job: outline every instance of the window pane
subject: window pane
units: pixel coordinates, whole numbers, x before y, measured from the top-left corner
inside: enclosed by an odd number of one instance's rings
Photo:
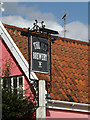
[[[7,78],[7,86],[10,87],[11,87],[11,78]]]
[[[23,97],[23,78],[21,77],[19,77],[19,91],[20,97]]]
[[[17,94],[17,77],[14,77],[13,80],[13,85],[14,93]]]
[[[21,76],[19,79],[19,85],[23,86],[23,80]]]
[[[11,78],[7,78],[7,87],[9,91],[10,93],[11,91]]]
[[[7,79],[3,78],[3,88],[6,88],[6,80]]]
[[[2,78],[3,82],[2,80],[2,85],[4,89],[7,88],[8,88],[9,92],[14,92],[15,94],[19,94],[21,99],[22,96],[23,98],[23,92],[24,94],[23,87],[23,83],[24,85],[23,81],[23,77],[22,76],[18,77],[16,76],[14,77]]]
[[[13,79],[13,87],[16,88],[17,88],[17,78],[15,76]]]
[[[4,81],[2,81],[3,85],[2,83],[3,90],[4,89],[9,92],[11,92],[11,78],[7,77],[9,78],[5,78],[1,79]],[[7,88],[7,89],[6,90],[6,88]]]

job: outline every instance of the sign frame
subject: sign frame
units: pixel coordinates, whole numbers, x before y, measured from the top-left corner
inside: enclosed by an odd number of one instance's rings
[[[48,43],[48,38],[45,38],[41,36],[30,36],[31,40],[31,71],[34,72],[42,73],[47,74],[49,73],[49,52],[47,50],[47,57],[46,66],[47,64],[46,69],[48,70],[37,70],[39,69],[35,70],[33,67],[33,61],[34,63],[33,56],[33,37],[37,39],[47,39],[47,45]],[[44,54],[42,53],[40,53],[40,54]],[[43,43],[43,40],[42,41]],[[47,49],[48,49],[48,48],[47,47]],[[38,63],[38,60],[37,61]],[[38,53],[38,54],[39,54],[39,53]]]

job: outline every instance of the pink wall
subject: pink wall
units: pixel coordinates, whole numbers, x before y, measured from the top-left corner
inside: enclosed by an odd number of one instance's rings
[[[2,75],[3,72],[2,72],[5,68],[6,61],[7,63],[8,61],[7,65],[8,64],[12,65],[10,67],[10,75],[9,76],[24,75],[24,74],[20,68],[20,67],[14,58],[9,50],[5,44],[0,37],[0,65],[1,71],[0,69],[1,73],[0,71],[0,76],[4,77],[3,73]],[[33,95],[29,85],[28,82],[27,78],[24,76],[24,86],[25,94],[23,94],[27,97],[31,95],[31,98],[29,99],[33,99]],[[32,101],[33,103],[33,100]]]
[[[19,67],[16,66],[18,65],[15,61],[13,57],[12,59],[12,57],[9,50],[5,44],[1,41],[0,42],[0,46],[2,46],[2,55],[0,55],[0,59],[2,63],[2,70],[6,69],[5,68],[5,65],[7,61],[9,65],[10,64],[11,64],[10,71],[10,76],[21,75],[22,75],[22,73],[19,68]]]
[[[2,65],[2,60],[1,62],[2,54],[2,45],[1,40],[2,40],[0,36],[0,75],[1,77]]]
[[[76,112],[72,111],[74,112],[70,111],[59,110],[53,109],[47,109],[47,114],[46,118],[85,118],[89,118],[89,117],[88,114],[86,114],[82,112],[83,113],[77,112]],[[90,119],[87,119],[89,120],[90,120]],[[49,119],[47,119],[47,120],[48,120]]]
[[[31,97],[32,100],[34,96],[31,90],[26,78],[25,78],[24,82],[25,94],[26,97],[32,96]],[[32,101],[33,103],[33,100]]]
[[[0,40],[0,52],[1,50],[0,55],[0,61],[1,59],[0,63],[2,63],[0,65],[2,69],[2,70],[5,69],[6,60],[10,65],[11,63],[10,72],[10,76],[21,75],[23,75],[23,73],[15,60],[12,56],[9,50],[5,44],[5,42],[4,44],[2,40]],[[28,96],[33,93],[31,91],[30,88],[30,87],[27,81],[26,77],[24,77],[24,87],[26,91],[27,96]]]

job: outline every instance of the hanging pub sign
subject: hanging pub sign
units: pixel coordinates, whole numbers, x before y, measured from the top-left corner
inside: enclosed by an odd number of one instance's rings
[[[40,37],[36,36],[38,37],[32,36],[31,37],[31,70],[35,72],[46,73],[48,73],[49,69],[48,68],[48,39]]]

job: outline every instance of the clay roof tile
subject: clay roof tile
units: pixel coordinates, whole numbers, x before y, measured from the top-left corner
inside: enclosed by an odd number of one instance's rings
[[[52,90],[50,94],[50,95],[52,99],[61,100],[71,101],[84,103],[88,103],[88,97],[87,99],[88,90],[87,92],[88,86],[87,82],[88,80],[88,53],[89,43],[80,41],[74,40],[67,38],[58,37],[56,41],[52,45],[52,84]],[[20,50],[24,56],[27,61],[28,61],[28,38],[21,35],[20,36],[21,30],[27,31],[27,29],[23,28],[21,28],[5,24],[4,25],[5,27],[9,33]],[[50,73],[46,75],[45,74],[37,73],[36,74],[39,79],[44,79],[47,81],[51,80],[50,79]],[[79,92],[83,91],[82,92],[82,93]]]

